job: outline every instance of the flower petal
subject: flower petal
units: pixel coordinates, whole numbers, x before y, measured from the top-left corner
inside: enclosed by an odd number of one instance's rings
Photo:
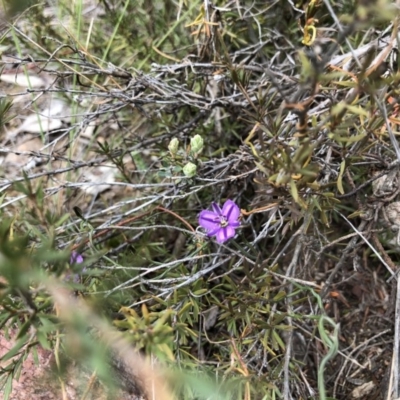
[[[70,264],[79,264],[83,262],[84,261],[82,255],[75,251],[72,251],[70,258]]]
[[[220,207],[217,203],[213,202],[212,205],[213,210],[217,215],[221,216],[222,214],[221,208]]]
[[[238,221],[240,214],[240,210],[236,203],[231,200],[227,200],[223,206],[222,213],[222,215],[226,218],[229,223]]]
[[[218,243],[223,243],[231,238],[235,236],[235,230],[234,228],[230,226],[225,226],[227,227],[222,228],[218,231],[216,235],[216,239]]]
[[[219,220],[220,222],[219,215],[212,211],[204,210],[200,212],[199,219],[198,218],[199,225],[205,229],[209,230],[213,230],[218,228],[220,227]]]
[[[217,228],[210,230],[208,230],[207,234],[209,237],[217,235],[220,230],[221,230],[221,228],[219,225]]]

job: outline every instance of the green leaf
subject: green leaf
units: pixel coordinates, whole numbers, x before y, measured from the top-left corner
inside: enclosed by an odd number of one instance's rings
[[[364,109],[358,106],[348,105],[347,104],[347,109],[353,113],[354,114],[361,115],[367,117],[369,116],[369,113]]]
[[[192,307],[192,303],[189,301],[185,303],[181,309],[178,314],[181,316],[189,309]]]
[[[10,121],[13,117],[9,115],[8,115],[10,110],[12,106],[12,101],[4,99],[1,99],[0,102],[0,129],[2,129],[6,123]]]
[[[37,338],[40,344],[43,348],[47,350],[51,350],[51,348],[50,344],[47,339],[47,335],[45,335],[42,331],[38,331],[37,334]]]
[[[303,165],[303,164],[312,153],[314,145],[313,147],[309,142],[305,142],[307,143],[302,144],[293,156],[292,163],[295,164]]]
[[[196,291],[192,293],[196,296],[199,296],[204,294],[208,292],[209,290],[205,288],[203,289],[196,290]]]
[[[297,187],[294,180],[292,179],[290,179],[290,191],[293,198],[295,202],[299,203],[299,197]]]
[[[30,317],[22,326],[19,331],[17,337],[17,339],[24,337],[29,328],[32,326],[32,320]]]
[[[263,165],[256,161],[254,162],[257,167],[258,167],[260,171],[264,173],[266,176],[270,175],[270,173]]]
[[[332,84],[333,84],[344,87],[353,88],[357,86],[357,84],[356,82],[348,81],[333,81]]]
[[[9,375],[6,382],[4,389],[4,400],[8,400],[10,395],[12,391],[13,376],[14,375],[10,374]]]
[[[340,166],[340,169],[337,181],[337,185],[338,191],[342,194],[344,194],[343,184],[342,180],[345,169],[346,164],[345,160],[343,160]]]
[[[32,356],[34,360],[35,365],[39,365],[39,356],[37,350],[37,346],[32,346],[31,351]],[[48,350],[50,350],[49,348]]]
[[[1,361],[6,361],[10,359],[15,356],[26,343],[26,337],[24,337],[19,339],[11,350],[7,352],[4,356],[0,358]]]
[[[232,81],[236,84],[240,84],[239,77],[237,71],[234,69],[232,69],[230,70],[231,76]]]
[[[346,108],[346,103],[343,101],[342,101],[332,107],[331,110],[331,115],[334,117],[338,116],[344,112]]]
[[[286,296],[286,292],[284,291],[280,291],[273,297],[272,301],[278,302],[279,301],[285,298]]]
[[[340,143],[352,143],[357,142],[361,140],[367,136],[365,133],[361,133],[361,134],[346,137],[338,135],[338,134],[329,135],[330,137]]]

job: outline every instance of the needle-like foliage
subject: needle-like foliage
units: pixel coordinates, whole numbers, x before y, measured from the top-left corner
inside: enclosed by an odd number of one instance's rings
[[[399,367],[400,307],[397,280],[400,244],[399,60],[398,55],[399,10],[397,3],[381,0],[359,2],[318,0],[300,1],[73,0],[3,2],[0,23],[0,328],[0,374],[4,399],[20,399],[24,389],[29,399],[47,389],[57,398],[240,399],[395,399],[400,397]]]

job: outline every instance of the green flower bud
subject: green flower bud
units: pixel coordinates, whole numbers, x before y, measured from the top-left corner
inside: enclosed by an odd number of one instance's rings
[[[201,153],[201,150],[202,152],[204,146],[204,142],[203,138],[199,135],[197,134],[193,138],[192,137],[190,142],[191,152],[196,155],[197,154]]]
[[[185,176],[189,178],[195,176],[197,171],[197,166],[194,164],[190,162],[188,162],[183,168],[183,172]]]
[[[168,146],[168,148],[172,156],[176,155],[179,147],[179,140],[177,138],[173,138],[170,142]]]

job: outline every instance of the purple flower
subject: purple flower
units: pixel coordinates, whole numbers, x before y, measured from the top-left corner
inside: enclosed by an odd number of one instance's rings
[[[218,204],[212,202],[212,207],[213,211],[205,210],[201,211],[199,218],[199,225],[207,230],[208,236],[216,236],[217,243],[223,243],[231,238],[235,236],[235,229],[240,226],[239,218],[240,214],[240,210],[236,203],[231,200],[227,200],[221,209]]]
[[[84,261],[82,255],[81,255],[77,252],[76,251],[72,251],[70,258],[70,264],[79,264],[83,262]]]
[[[83,256],[77,252],[72,250],[69,263],[71,264],[69,265],[76,264],[80,264],[84,262]],[[67,282],[79,283],[80,281],[80,277],[78,274],[74,274],[69,270],[68,270],[64,279]],[[87,267],[83,268],[82,272],[86,272],[86,268]]]

